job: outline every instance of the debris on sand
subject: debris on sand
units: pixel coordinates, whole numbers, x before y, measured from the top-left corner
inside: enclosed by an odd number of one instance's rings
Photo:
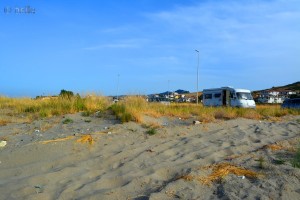
[[[182,179],[186,181],[191,181],[195,179],[195,176],[189,175],[185,175],[180,177],[177,179]]]
[[[77,142],[84,143],[89,143],[91,146],[94,142],[94,141],[93,137],[89,134],[90,135],[85,135],[81,136],[81,138],[77,140]]]
[[[245,177],[252,178],[257,178],[261,175],[253,171],[239,167],[236,166],[229,163],[218,163],[220,164],[215,164],[201,168],[201,170],[205,170],[212,169],[212,173],[209,176],[205,177],[201,177],[193,175],[190,175],[190,174],[179,177],[179,179],[183,179],[186,181],[198,180],[200,182],[205,185],[210,185],[215,181],[219,180],[226,177],[229,174],[234,174],[238,176],[240,178],[245,179]]]
[[[88,135],[84,135],[80,137],[80,138],[76,140],[76,142],[81,143],[88,143],[92,145],[94,142],[94,140],[90,134]],[[60,142],[69,140],[74,138],[76,136],[68,136],[64,138],[53,139],[53,140],[42,141],[39,143],[46,144],[56,142]]]
[[[39,143],[46,144],[54,142],[60,142],[72,139],[75,137],[73,136],[68,136],[64,138],[53,139],[53,140],[42,141]]]
[[[276,144],[272,144],[268,145],[265,145],[264,148],[269,149],[271,149],[273,151],[282,150],[285,148],[283,146]]]
[[[196,120],[197,121],[193,121],[193,123],[194,125],[201,124],[201,122]]]
[[[238,176],[246,177],[251,178],[257,178],[261,175],[253,171],[239,167],[233,165],[229,163],[221,163],[219,164],[215,164],[204,168],[204,169],[208,169],[212,168],[212,173],[207,177],[200,177],[197,179],[205,185],[211,185],[212,182],[220,179],[225,177],[229,174],[234,174]]]
[[[3,140],[4,141],[0,141],[0,148],[3,147],[5,147],[7,145],[7,141]]]

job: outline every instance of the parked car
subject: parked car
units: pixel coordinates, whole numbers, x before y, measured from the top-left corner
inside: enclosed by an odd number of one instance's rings
[[[281,106],[283,108],[287,108],[300,109],[300,98],[295,98],[293,99],[286,99]]]

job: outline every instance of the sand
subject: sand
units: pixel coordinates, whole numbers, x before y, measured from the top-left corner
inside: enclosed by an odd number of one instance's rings
[[[288,116],[277,122],[240,119],[203,124],[193,125],[193,119],[183,119],[163,117],[158,119],[145,116],[146,124],[155,124],[160,126],[155,135],[147,135],[147,126],[131,122],[122,124],[112,116],[107,115],[100,117],[95,116],[83,117],[79,113],[47,119],[39,120],[30,123],[15,123],[0,127],[0,140],[6,140],[8,145],[0,148],[0,199],[134,199],[139,200],[154,199],[300,199],[300,169],[292,166],[290,161],[295,153],[295,149],[300,138],[300,116]],[[231,173],[208,184],[204,184],[200,181],[208,177],[213,172],[211,164],[225,163],[257,173],[258,177],[249,177]],[[73,119],[72,123],[62,124],[66,118]],[[265,145],[275,144],[281,148],[271,148]],[[277,161],[283,161],[279,165]]]

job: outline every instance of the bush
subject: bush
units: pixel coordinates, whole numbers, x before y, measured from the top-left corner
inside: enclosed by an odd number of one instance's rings
[[[291,162],[292,166],[295,167],[300,168],[300,144],[299,144],[295,155],[292,161]]]
[[[122,123],[128,122],[133,120],[133,118],[131,114],[126,112],[122,114],[121,119],[120,119]]]
[[[154,128],[150,128],[149,131],[148,129],[146,133],[149,135],[155,135],[157,132],[158,131]]]
[[[117,118],[117,119],[121,120],[122,123],[128,122],[132,120],[133,120],[133,119],[132,115],[128,112],[127,111],[125,105],[121,104],[117,104],[119,103],[115,104],[114,104],[110,107],[112,111],[113,111]]]
[[[74,93],[71,91],[69,91],[62,89],[59,95],[59,96],[63,98],[72,99],[70,98],[74,96]]]
[[[69,118],[66,118],[65,121],[64,119],[62,123],[65,124],[73,123],[73,120]]]
[[[24,110],[24,112],[30,113],[34,113],[34,112],[38,111],[38,109],[32,106],[28,107],[27,106]]]
[[[86,109],[84,98],[83,100],[79,94],[77,94],[75,98],[74,106],[76,110],[77,111],[81,111]]]
[[[85,117],[89,117],[91,115],[91,111],[88,110],[83,112],[82,111],[81,116]]]

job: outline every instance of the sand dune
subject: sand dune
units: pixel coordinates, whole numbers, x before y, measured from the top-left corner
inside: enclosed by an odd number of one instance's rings
[[[132,122],[123,124],[111,118],[88,117],[91,122],[78,114],[36,121],[30,124],[10,124],[0,127],[0,138],[7,140],[7,146],[0,148],[0,199],[219,199],[252,199],[256,198],[265,199],[300,199],[300,172],[298,168],[294,168],[287,162],[282,165],[272,164],[272,160],[279,153],[261,147],[280,141],[285,141],[286,147],[295,145],[300,135],[300,128],[299,117],[288,117],[279,122],[239,119],[214,123],[196,125],[192,124],[193,119],[184,120],[164,117],[157,119],[145,117],[146,121],[161,125],[157,134],[151,136],[146,134],[147,127]],[[185,180],[180,177],[186,175],[206,177],[211,172],[200,168],[204,166],[222,162],[228,162],[264,174],[264,178],[251,179],[246,177],[244,180],[236,175],[229,175],[220,182],[215,182],[210,186],[201,184],[198,180]],[[80,137],[91,134],[94,144],[79,142]],[[257,159],[260,155],[264,157],[265,169],[258,169]],[[66,118],[71,118],[73,123],[65,124],[61,122]]]

